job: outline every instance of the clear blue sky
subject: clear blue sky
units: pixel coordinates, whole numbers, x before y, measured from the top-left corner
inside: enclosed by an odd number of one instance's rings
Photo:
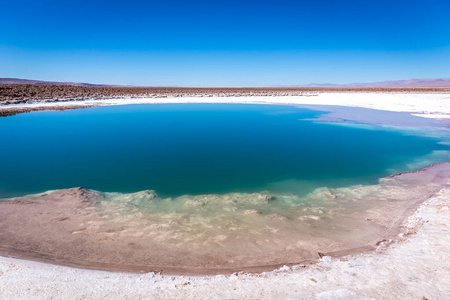
[[[258,86],[293,85],[314,82],[346,83],[418,78],[450,77],[450,0],[418,1],[414,0],[368,1],[359,0],[323,1],[233,1],[134,1],[104,1],[0,0],[0,77],[12,77],[45,80],[161,86]]]

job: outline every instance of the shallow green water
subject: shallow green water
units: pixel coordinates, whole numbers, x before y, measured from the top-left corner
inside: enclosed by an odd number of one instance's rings
[[[137,105],[90,108],[81,110],[36,112],[0,118],[0,130],[2,138],[0,150],[0,197],[10,197],[49,190],[81,186],[102,191],[131,192],[154,188],[161,196],[177,196],[187,194],[272,191],[304,194],[320,186],[336,187],[354,184],[375,184],[378,178],[388,175],[391,168],[406,169],[408,163],[440,150],[449,150],[448,146],[440,144],[438,139],[406,135],[400,132],[323,124],[302,120],[317,117],[321,112],[286,106],[228,104],[161,104],[157,105]]]

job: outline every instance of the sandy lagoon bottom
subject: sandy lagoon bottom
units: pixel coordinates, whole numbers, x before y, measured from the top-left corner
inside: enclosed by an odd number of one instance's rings
[[[338,188],[318,188],[305,195],[273,192],[206,194],[196,196],[160,197],[155,191],[147,190],[136,193],[104,193],[82,188],[61,189],[0,202],[0,254],[86,268],[139,272],[160,272],[176,274],[215,274],[239,271],[257,272],[271,270],[283,265],[292,265],[316,262],[322,256],[336,256],[367,251],[396,236],[401,230],[400,226],[406,217],[423,202],[446,188],[450,177],[449,163],[440,163],[416,172],[399,174],[380,179],[377,184],[354,185]]]
[[[270,201],[289,201],[281,195],[257,194],[237,194],[188,196],[172,199],[161,199],[153,191],[145,191],[133,194],[100,193],[82,188],[59,190],[0,203],[0,254],[86,268],[140,272],[158,271],[167,273],[190,274],[204,274],[227,273],[238,271],[262,271],[274,269],[278,266],[316,261],[323,255],[335,256],[375,249],[380,243],[397,235],[403,220],[422,202],[447,187],[450,176],[450,163],[440,163],[416,172],[400,174],[381,179],[378,185],[334,189],[322,188],[307,196],[309,205],[300,206],[283,214],[263,214],[251,208],[254,205],[270,205]],[[156,214],[136,208],[136,204],[150,206],[164,205],[168,201],[173,201],[184,208],[171,214]],[[369,201],[359,201],[362,197]]]

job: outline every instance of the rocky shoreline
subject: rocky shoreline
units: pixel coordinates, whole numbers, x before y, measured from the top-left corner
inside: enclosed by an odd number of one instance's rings
[[[72,105],[68,106],[57,106],[45,107],[23,108],[8,108],[0,110],[0,117],[4,117],[16,115],[18,114],[31,112],[38,111],[43,111],[52,110],[61,111],[74,109],[78,109],[91,107],[95,107],[95,105]]]

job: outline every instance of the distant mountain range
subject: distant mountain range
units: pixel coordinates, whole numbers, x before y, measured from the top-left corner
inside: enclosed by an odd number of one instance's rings
[[[372,87],[401,88],[405,88],[412,87],[410,88],[427,87],[450,87],[450,78],[434,78],[432,79],[411,79],[407,80],[387,81],[368,83],[359,83],[341,84],[323,83],[325,84],[316,83],[312,83],[304,85],[297,85],[294,87],[333,87],[338,88],[353,87],[357,88],[362,87]]]
[[[103,87],[110,87],[119,86],[117,85],[95,84],[87,83],[62,82],[52,81],[29,80],[28,79],[8,78],[0,78],[0,84],[26,84],[47,85],[61,85],[82,86]]]
[[[392,81],[387,81],[368,83],[333,84],[331,83],[313,83],[302,85],[296,85],[284,86],[280,85],[275,87],[314,87],[325,88],[329,87],[334,88],[359,88],[372,87],[401,88],[405,88],[412,87],[410,88],[429,87],[450,87],[450,78],[436,78],[432,79],[415,79]],[[89,83],[60,82],[52,81],[44,81],[23,79],[11,78],[0,78],[0,84],[26,84],[49,85],[62,85],[83,86],[106,87],[117,87],[120,85],[93,84]]]

